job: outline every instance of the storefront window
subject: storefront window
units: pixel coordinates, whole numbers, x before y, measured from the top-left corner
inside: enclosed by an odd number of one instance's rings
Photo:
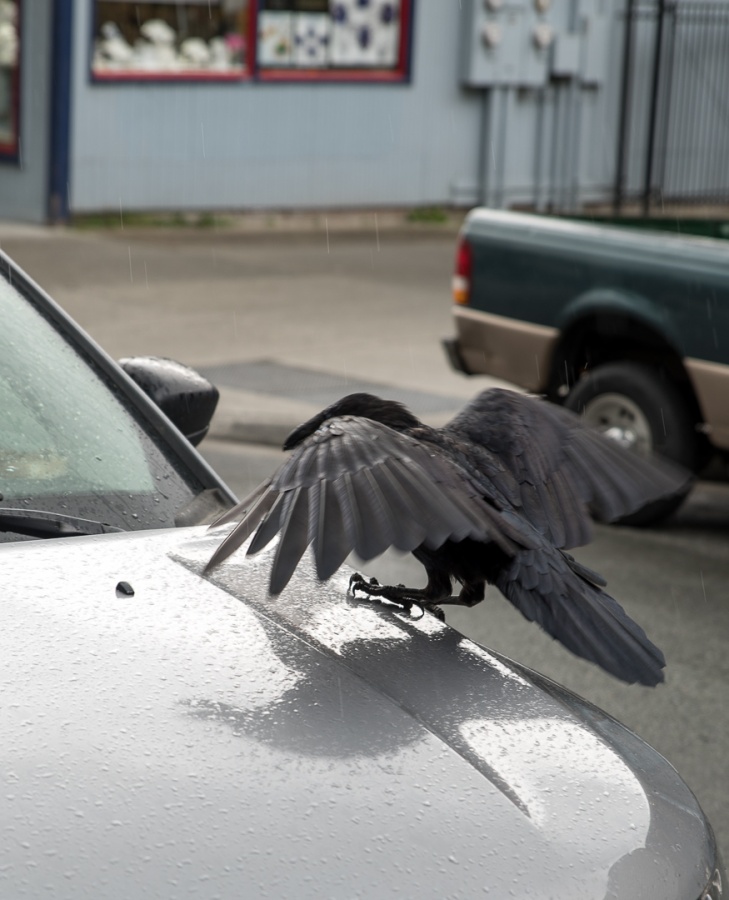
[[[151,80],[257,78],[264,80],[383,80],[402,81],[408,76],[407,43],[413,0],[158,0],[154,2],[129,2],[125,0],[93,0],[95,13],[92,71],[97,80],[147,79]]]
[[[126,2],[122,0],[95,0],[95,35],[92,66],[94,76],[101,79],[148,78],[154,79],[177,78],[221,79],[241,77],[249,71],[249,31],[252,0],[160,0],[156,2]]]
[[[4,156],[16,157],[18,153],[19,85],[19,41],[20,21],[19,0],[0,0],[0,154]]]
[[[409,12],[408,0],[295,0],[263,0],[258,16],[257,31],[257,61],[263,78],[273,75],[277,69],[281,77],[291,77],[296,71],[309,73],[310,77],[323,77],[327,72],[339,77],[344,71],[370,78],[377,73],[384,76],[405,76],[404,31],[403,15]]]

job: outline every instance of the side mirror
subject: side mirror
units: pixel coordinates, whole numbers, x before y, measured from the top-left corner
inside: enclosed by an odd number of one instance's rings
[[[119,360],[119,365],[165,414],[193,445],[197,446],[206,435],[218,402],[219,394],[218,389],[193,369],[171,359],[154,357],[134,357]]]

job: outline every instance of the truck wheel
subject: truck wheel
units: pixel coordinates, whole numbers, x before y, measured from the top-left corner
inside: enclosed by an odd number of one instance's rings
[[[626,362],[605,364],[580,378],[569,394],[565,402],[566,407],[582,414],[588,422],[632,451],[647,454],[654,451],[694,472],[697,460],[697,444],[693,423],[682,398],[671,384],[660,379],[653,369],[638,364]],[[683,501],[688,493],[688,489],[683,493],[665,500],[657,501],[621,520],[625,525],[646,525],[656,523],[668,517]]]

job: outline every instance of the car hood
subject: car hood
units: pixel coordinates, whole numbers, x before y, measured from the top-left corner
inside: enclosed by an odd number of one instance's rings
[[[221,536],[188,529],[4,545],[0,555],[4,597],[0,606],[0,781],[0,894],[39,897],[52,884],[53,897],[434,896],[510,895],[569,898],[632,897],[695,898],[708,879],[715,851],[709,828],[693,796],[666,761],[613,719],[544,679],[478,646],[428,614],[418,618],[347,598],[345,572],[321,586],[304,562],[280,599],[267,597],[268,552],[248,560],[240,553],[207,578],[199,573]]]

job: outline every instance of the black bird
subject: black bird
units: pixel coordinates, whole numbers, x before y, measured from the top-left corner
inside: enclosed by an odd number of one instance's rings
[[[355,574],[349,588],[411,608],[414,603],[437,613],[441,604],[475,605],[483,599],[487,582],[496,586],[529,620],[536,622],[575,654],[596,663],[623,681],[654,685],[663,680],[664,655],[612,597],[601,589],[605,581],[563,551],[591,540],[591,517],[610,522],[634,512],[652,500],[684,490],[688,479],[668,464],[638,457],[584,424],[578,416],[553,404],[507,390],[493,389],[482,392],[442,429],[426,426],[401,404],[362,393],[348,395],[292,431],[282,449],[294,451],[275,474],[215,524],[242,519],[216,550],[205,568],[209,572],[255,532],[246,554],[256,554],[280,533],[271,571],[270,592],[276,596],[285,588],[306,548],[312,543],[317,575],[322,582],[332,576],[352,551],[368,561],[391,547],[412,552],[425,568],[428,579],[425,589],[381,585]],[[457,596],[451,596],[453,579],[462,586]]]

